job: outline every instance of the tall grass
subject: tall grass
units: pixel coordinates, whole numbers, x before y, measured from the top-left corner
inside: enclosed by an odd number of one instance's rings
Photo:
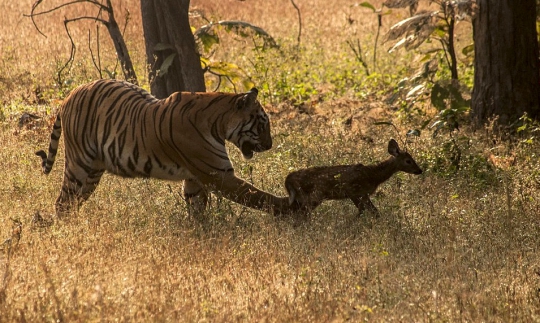
[[[373,198],[382,215],[357,217],[354,205],[346,201],[325,202],[302,224],[245,208],[213,196],[208,221],[200,223],[187,215],[179,183],[105,176],[97,190],[76,216],[44,228],[32,220],[37,212],[47,219],[52,213],[62,178],[63,145],[51,175],[43,176],[34,151],[47,147],[52,118],[60,97],[52,81],[56,69],[53,56],[67,54],[61,29],[51,28],[47,40],[39,36],[19,13],[28,12],[32,1],[0,4],[2,10],[15,13],[0,23],[2,38],[0,45],[2,109],[0,132],[2,170],[0,178],[0,239],[11,238],[11,249],[5,243],[0,258],[0,322],[29,321],[180,321],[184,322],[277,321],[322,322],[393,321],[412,322],[435,321],[540,322],[540,315],[539,154],[538,142],[505,141],[486,130],[471,132],[464,127],[454,135],[460,154],[458,170],[448,134],[433,138],[426,133],[408,144],[408,149],[425,172],[419,177],[401,174],[390,179]],[[296,61],[269,62],[268,79],[279,79],[285,70],[300,74],[319,92],[302,98],[282,96],[276,81],[269,81],[277,94],[264,93],[273,124],[274,148],[245,162],[233,146],[230,150],[238,175],[275,194],[286,195],[282,182],[290,171],[308,166],[363,162],[367,164],[386,158],[386,142],[397,133],[390,127],[373,126],[373,120],[392,120],[402,132],[417,125],[396,117],[396,108],[384,103],[392,82],[383,81],[400,77],[401,57],[381,56],[380,83],[364,76],[350,77],[356,88],[350,91],[327,77],[346,73],[354,64],[345,46],[348,3],[337,8],[322,1],[297,2],[304,16],[303,56]],[[242,19],[259,25],[286,42],[296,37],[295,14],[288,1],[271,2],[265,1],[192,1],[194,5],[221,19]],[[136,0],[127,4],[133,17],[127,37],[135,53],[137,68],[144,72],[144,58]],[[72,74],[75,83],[97,77],[83,53]],[[375,27],[369,14],[354,13],[368,40]],[[45,104],[37,104],[33,95],[36,85],[51,91]],[[44,118],[19,127],[18,121],[23,112],[36,113]],[[13,219],[22,221],[22,237],[17,245]],[[43,17],[43,26],[54,26],[56,19]],[[253,69],[253,77],[262,82],[264,78]],[[335,65],[338,56],[351,61]],[[317,96],[326,89],[337,94]],[[292,87],[294,78],[285,78]]]

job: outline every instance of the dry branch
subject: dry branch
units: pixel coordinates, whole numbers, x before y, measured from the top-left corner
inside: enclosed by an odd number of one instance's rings
[[[37,8],[42,4],[43,0],[37,0],[32,6],[31,13],[23,16],[30,17],[37,31],[44,36],[47,36],[39,29],[34,17],[52,13],[65,7],[79,3],[87,3],[98,7],[98,13],[94,16],[81,16],[73,18],[64,18],[64,25],[66,32],[71,43],[70,57],[58,73],[58,83],[61,84],[61,73],[69,66],[71,66],[75,57],[76,47],[68,27],[68,23],[84,20],[91,20],[103,24],[107,29],[115,47],[117,57],[121,64],[125,79],[137,85],[137,79],[129,53],[122,34],[114,16],[114,11],[111,0],[106,0],[107,6],[101,3],[93,0],[74,0],[40,12],[36,12]],[[102,19],[103,12],[108,13],[108,19]],[[98,70],[101,76],[101,70]]]

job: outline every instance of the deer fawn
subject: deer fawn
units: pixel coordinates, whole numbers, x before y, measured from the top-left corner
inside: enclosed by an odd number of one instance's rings
[[[366,166],[362,164],[351,165],[329,166],[316,167],[304,169],[290,173],[286,178],[285,185],[289,198],[289,204],[297,203],[309,211],[321,204],[325,200],[351,199],[358,209],[361,215],[367,207],[378,215],[378,211],[368,196],[375,192],[378,186],[390,178],[396,172],[401,171],[412,174],[422,174],[421,170],[409,153],[401,151],[396,141],[392,138],[388,144],[388,151],[391,157],[380,163]]]

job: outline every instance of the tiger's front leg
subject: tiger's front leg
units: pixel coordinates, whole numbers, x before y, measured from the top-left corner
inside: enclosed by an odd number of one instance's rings
[[[278,215],[288,214],[294,212],[299,211],[301,207],[301,203],[297,203],[289,204],[289,197],[279,197],[259,189],[247,182],[235,176],[233,171],[215,175],[204,178],[208,182],[208,186],[217,191],[224,197],[241,205],[251,208],[260,210]]]
[[[208,192],[197,180],[193,179],[185,179],[183,187],[183,192],[188,208],[188,214],[193,217],[199,218],[203,215],[206,209],[208,202]]]

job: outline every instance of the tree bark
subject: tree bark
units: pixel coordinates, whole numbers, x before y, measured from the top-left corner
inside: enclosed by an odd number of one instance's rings
[[[147,62],[149,69],[149,77],[152,94],[159,98],[164,98],[177,91],[206,91],[204,75],[196,48],[195,40],[190,28],[188,14],[190,0],[177,1],[171,0],[141,0],[141,8],[146,50]],[[163,61],[172,54],[175,54],[173,62],[166,73],[158,73]],[[164,45],[159,50],[155,50],[158,44]]]
[[[497,116],[499,125],[510,124],[525,113],[536,120],[539,116],[540,85],[537,32],[536,31],[536,5],[535,0],[477,0],[478,10],[473,20],[473,34],[475,46],[475,64],[474,87],[472,95],[472,117],[477,125],[483,124],[491,118]]]

